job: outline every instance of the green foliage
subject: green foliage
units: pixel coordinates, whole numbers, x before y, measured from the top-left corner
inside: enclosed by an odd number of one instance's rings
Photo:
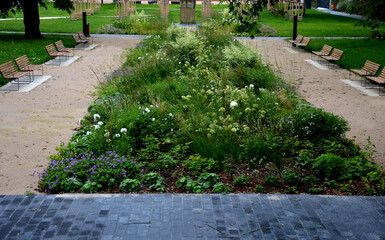
[[[297,191],[297,186],[291,186],[287,188],[286,192],[289,193],[296,193]]]
[[[335,180],[331,180],[329,181],[325,181],[323,184],[324,186],[332,188],[337,188],[338,186],[337,182]]]
[[[269,176],[265,177],[264,182],[266,186],[271,187],[278,187],[280,184],[280,182],[276,176],[272,175],[267,175]]]
[[[193,180],[189,177],[182,177],[176,182],[176,186],[179,187],[184,187],[189,183],[193,182]]]
[[[233,184],[236,186],[247,186],[248,184],[248,178],[246,176],[242,175],[240,175],[240,176],[234,179]]]
[[[352,0],[351,2],[351,6],[350,13],[356,13],[358,12],[364,17],[361,23],[364,27],[369,27],[372,29],[378,29],[380,24],[380,22],[384,22],[385,20],[385,12],[382,10],[385,9],[385,3],[384,1],[372,0],[360,1],[362,0]]]
[[[241,66],[251,67],[252,66],[256,64],[257,60],[257,56],[255,52],[248,50],[246,50],[246,47],[242,45],[238,44],[231,44],[230,46],[226,46],[223,50],[223,54],[224,64],[226,64],[232,67]]]
[[[345,167],[346,161],[342,158],[333,154],[322,154],[321,156],[316,159],[315,160],[313,167],[322,177],[329,179],[333,179],[335,180],[341,177],[345,170]]]
[[[309,185],[314,185],[318,183],[318,179],[314,176],[310,175],[311,176],[307,176],[301,179],[302,182]]]
[[[197,182],[201,185],[206,189],[212,188],[214,185],[220,181],[219,177],[214,173],[203,173],[198,177]]]
[[[323,192],[323,189],[321,188],[310,188],[309,191],[309,193],[314,194],[319,194]]]
[[[99,184],[95,182],[87,181],[86,181],[84,185],[79,189],[80,192],[89,193],[94,193],[103,188],[102,184]]]
[[[255,189],[254,190],[259,193],[264,193],[267,191],[262,187],[264,186],[256,185]]]
[[[283,177],[284,183],[287,185],[291,186],[295,186],[299,184],[300,182],[300,178],[296,172],[286,171],[285,170]]]
[[[166,189],[166,183],[163,177],[162,177],[157,173],[152,172],[145,175],[143,179],[143,184],[149,187],[151,191],[152,190],[158,191],[160,192],[164,192]]]
[[[342,118],[331,113],[324,112],[322,109],[318,109],[312,106],[308,105],[302,105],[293,112],[282,118],[282,130],[283,134],[302,140],[309,140],[313,142],[319,141],[321,139],[328,139],[341,138],[344,133],[349,130],[347,122]]]
[[[214,171],[217,167],[216,166],[216,162],[211,158],[204,158],[199,155],[191,155],[182,165],[187,168],[190,172],[191,174],[196,175],[199,173],[208,172]]]
[[[231,188],[220,182],[218,183],[217,183],[213,186],[213,190],[211,190],[215,193],[228,193],[232,191]]]
[[[137,179],[125,179],[120,183],[119,187],[121,191],[128,192],[136,192],[141,190],[141,182]]]

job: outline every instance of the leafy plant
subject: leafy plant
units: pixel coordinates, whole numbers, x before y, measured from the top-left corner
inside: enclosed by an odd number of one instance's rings
[[[296,172],[285,171],[283,177],[284,183],[290,186],[295,186],[300,183],[300,178]]]
[[[102,185],[95,182],[87,181],[80,189],[79,191],[82,192],[88,193],[92,193],[96,192],[103,187],[102,186]]]
[[[264,182],[267,185],[265,186],[274,187],[278,187],[280,184],[280,182],[276,176],[272,175],[267,175],[269,176],[265,177]]]
[[[184,161],[182,165],[188,169],[190,170],[191,174],[195,175],[199,173],[208,172],[214,171],[216,168],[216,162],[211,158],[204,158],[199,155],[192,155],[185,161]]]
[[[256,185],[255,189],[253,189],[257,192],[261,193],[265,193],[267,191],[262,187],[264,186]]]
[[[162,177],[157,173],[152,172],[145,175],[143,179],[143,184],[147,186],[152,190],[163,192],[166,190],[166,183],[163,177]]]
[[[199,184],[203,186],[203,188],[207,189],[211,188],[217,183],[220,181],[219,177],[214,173],[203,173],[198,177],[197,181]]]
[[[339,156],[337,156],[333,154],[323,154],[315,160],[313,167],[322,177],[329,179],[333,179],[335,180],[339,178],[345,171],[345,160]]]
[[[231,188],[220,182],[216,183],[213,187],[213,192],[216,193],[227,193],[232,191]]]
[[[236,186],[247,186],[248,184],[248,178],[243,175],[240,176],[234,179],[233,184]]]
[[[314,194],[319,194],[323,192],[323,189],[321,188],[310,188],[309,191],[309,193]]]
[[[120,190],[124,191],[125,192],[136,192],[141,190],[141,182],[137,179],[124,179],[120,184],[119,186]]]
[[[309,175],[311,176],[307,176],[303,178],[302,179],[301,181],[306,184],[310,185],[314,185],[317,184],[318,180],[315,176]]]

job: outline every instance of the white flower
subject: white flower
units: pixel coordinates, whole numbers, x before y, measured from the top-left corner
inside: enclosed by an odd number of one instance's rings
[[[251,88],[254,88],[254,85],[252,84],[251,83],[249,87]]]
[[[104,134],[104,137],[108,137],[110,134],[111,133],[107,132]]]
[[[87,136],[92,134],[92,132],[91,131],[87,131],[86,134]]]
[[[98,125],[94,125],[94,129],[96,130],[100,128],[100,126]]]
[[[230,106],[231,108],[236,107],[238,106],[237,102],[233,101],[230,103]]]
[[[118,138],[120,137],[120,134],[115,134],[115,137]]]
[[[231,130],[232,132],[236,132],[238,130],[236,128],[232,128]]]
[[[100,118],[101,118],[99,114],[95,114],[93,115],[94,121],[96,121]]]
[[[101,121],[100,121],[96,124],[100,126],[101,126],[105,124]]]
[[[168,114],[170,115],[168,116],[173,117],[173,114],[171,113]]]
[[[152,118],[152,121],[155,121],[155,118]]]
[[[127,129],[125,128],[121,128],[120,132],[122,133],[126,133],[127,131]]]
[[[277,101],[275,104],[276,105],[278,105]]]
[[[150,111],[150,109],[149,108],[145,108],[145,110],[148,114]]]

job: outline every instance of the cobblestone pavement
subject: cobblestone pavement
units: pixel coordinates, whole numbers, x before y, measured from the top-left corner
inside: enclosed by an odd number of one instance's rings
[[[153,240],[162,239],[288,239],[385,239],[385,197],[290,195],[266,194],[244,194],[214,195],[176,194],[100,194],[96,195],[34,195],[30,196],[12,195],[0,195],[0,239],[149,239]]]

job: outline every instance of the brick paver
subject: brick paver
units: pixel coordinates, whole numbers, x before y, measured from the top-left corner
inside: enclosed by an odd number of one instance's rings
[[[38,195],[30,196],[10,195],[0,196],[0,239],[152,239],[287,239],[385,239],[385,197],[291,195],[265,194],[230,194],[226,195],[212,194],[197,195],[193,194],[100,194],[98,195]]]

